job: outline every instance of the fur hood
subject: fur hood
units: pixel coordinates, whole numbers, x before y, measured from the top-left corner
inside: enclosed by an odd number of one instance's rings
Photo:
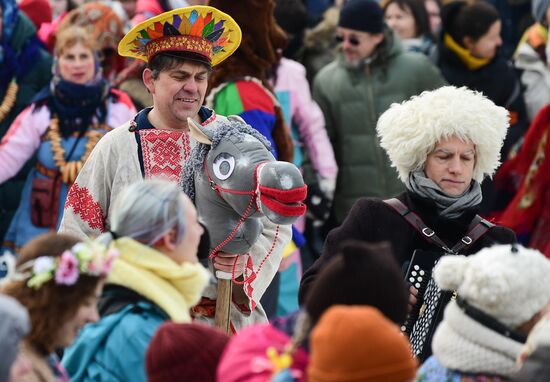
[[[497,106],[480,92],[476,92],[464,87],[445,86],[433,91],[427,91],[400,104],[394,103],[387,111],[382,114],[377,124],[377,130],[381,146],[387,153],[393,165],[397,170],[401,181],[405,183],[410,173],[424,167],[427,156],[440,140],[455,136],[465,141],[470,141],[476,146],[476,162],[472,178],[481,183],[485,175],[492,176],[500,163],[500,151],[509,126],[509,114],[503,107]]]

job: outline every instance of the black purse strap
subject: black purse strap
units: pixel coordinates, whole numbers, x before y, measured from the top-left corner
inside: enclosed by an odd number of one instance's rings
[[[427,226],[419,216],[408,208],[403,202],[396,198],[393,198],[384,200],[385,203],[401,215],[412,226],[421,234],[424,239],[431,243],[436,245],[441,248],[446,252],[451,253],[458,253],[471,245],[487,232],[487,231],[495,225],[484,219],[477,214],[467,228],[467,234],[460,239],[452,248],[449,248],[447,244],[437,236],[434,230]]]

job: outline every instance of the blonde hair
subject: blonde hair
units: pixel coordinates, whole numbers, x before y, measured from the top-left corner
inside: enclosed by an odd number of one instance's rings
[[[55,57],[59,57],[65,49],[70,48],[80,43],[81,44],[95,52],[97,51],[97,44],[95,40],[93,35],[87,32],[84,28],[76,26],[72,26],[65,29],[58,33],[56,37],[56,42],[54,50]]]

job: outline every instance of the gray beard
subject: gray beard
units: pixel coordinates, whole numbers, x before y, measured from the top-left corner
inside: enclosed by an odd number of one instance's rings
[[[355,60],[349,61],[345,60],[344,62],[344,66],[348,69],[354,70],[358,70],[362,68],[363,66],[363,59],[359,60]]]
[[[361,70],[372,63],[376,58],[378,53],[374,52],[376,53],[371,54],[371,56],[361,59],[354,60],[350,61],[344,59],[344,64],[345,68],[352,70]]]

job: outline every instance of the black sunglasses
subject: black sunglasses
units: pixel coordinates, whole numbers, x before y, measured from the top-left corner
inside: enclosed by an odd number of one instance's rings
[[[350,44],[354,46],[358,46],[360,43],[360,41],[355,36],[351,36],[347,38],[344,38],[346,37],[340,35],[336,35],[335,37],[335,41],[338,43],[342,43],[343,42],[347,39],[347,40]]]

